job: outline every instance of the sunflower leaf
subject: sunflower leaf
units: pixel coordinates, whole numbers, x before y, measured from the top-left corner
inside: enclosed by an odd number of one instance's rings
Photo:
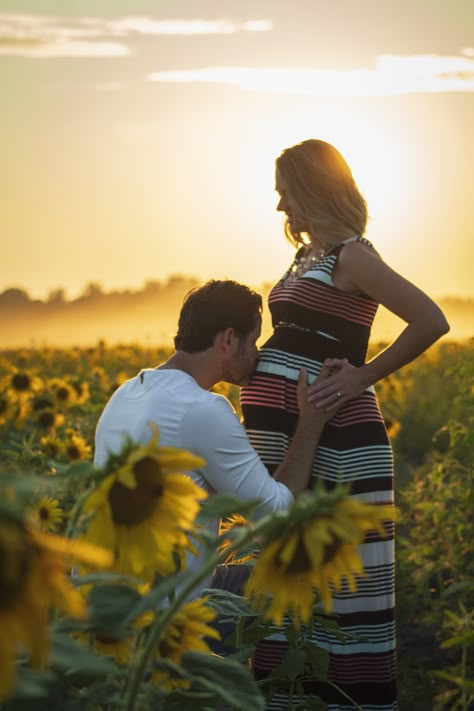
[[[89,594],[88,601],[90,608],[90,612],[91,622],[95,629],[98,629],[114,637],[121,638],[127,632],[128,622],[130,618],[130,613],[142,599],[140,593],[135,589],[126,585],[103,584],[94,587]]]
[[[456,594],[461,593],[472,590],[474,590],[474,580],[465,580],[452,584],[444,590],[441,594],[441,598],[446,598]]]
[[[117,682],[114,680],[106,680],[100,679],[89,683],[81,689],[80,700],[77,699],[73,701],[73,705],[67,708],[62,707],[57,711],[90,711],[93,709],[118,709],[121,705],[120,695],[117,690]]]
[[[329,662],[329,653],[316,645],[307,642],[304,646],[306,661],[311,667],[311,675],[319,679],[323,680],[327,679],[327,674]]]
[[[241,641],[242,645],[254,645],[259,641],[267,637],[275,631],[274,625],[270,622],[263,622],[261,618],[258,617],[248,625],[244,625],[243,629],[241,632]],[[235,646],[236,640],[235,631],[225,639],[225,643],[231,646]]]
[[[470,645],[474,643],[474,630],[467,630],[462,633],[458,635],[452,637],[442,642],[439,646],[443,649],[447,649],[455,646],[459,646]]]
[[[49,670],[45,671],[33,670],[27,666],[19,663],[17,672],[17,676],[14,695],[9,701],[8,706],[8,711],[20,711],[25,709],[25,699],[31,700],[43,698],[48,695],[50,685],[54,680],[54,674]]]
[[[103,471],[95,467],[92,462],[86,460],[82,460],[70,464],[66,464],[55,461],[55,466],[58,472],[55,477],[58,482],[65,479],[70,480],[74,478],[78,478],[85,481],[90,477],[103,478]]]
[[[67,635],[61,634],[56,632],[53,637],[51,663],[52,668],[68,676],[76,674],[93,677],[104,677],[108,675],[117,675],[119,670],[115,664],[109,659],[95,655],[88,649],[79,645]]]
[[[143,582],[139,579],[113,572],[107,571],[98,572],[80,576],[73,575],[71,578],[71,582],[74,586],[79,587],[86,585],[98,583],[103,583],[107,581],[112,582],[122,582],[128,584],[137,585]]]
[[[283,659],[282,663],[278,668],[278,673],[284,675],[291,681],[295,681],[297,677],[303,673],[306,660],[306,655],[304,650],[300,648],[289,648]]]
[[[16,472],[12,473],[7,472],[2,473],[1,486],[1,490],[14,492],[18,497],[30,497],[37,494],[39,489],[43,491],[47,489],[48,485],[43,477],[36,476],[32,476],[28,473],[22,472]],[[11,507],[20,505],[7,499],[5,504]]]
[[[240,497],[229,494],[221,494],[210,497],[212,498],[202,503],[202,506],[196,520],[198,523],[209,518],[217,518],[231,515],[235,513],[248,514],[254,511],[262,503],[258,500],[248,501],[243,501]]]
[[[168,693],[155,693],[150,699],[150,704],[149,708],[153,708],[154,711],[196,711],[197,708],[201,711],[213,711],[215,708],[214,702],[217,696],[212,692],[204,691],[183,691],[178,689]],[[205,704],[209,701],[209,705]]]
[[[256,617],[255,611],[252,607],[247,599],[230,591],[223,589],[210,588],[202,591],[203,595],[209,596],[208,605],[214,609],[218,616],[237,617]]]
[[[195,652],[189,652],[183,656],[181,664],[192,684],[213,691],[217,697],[235,709],[241,711],[248,711],[249,707],[254,711],[264,711],[264,701],[257,685],[247,668],[232,660],[212,655],[206,655]]]
[[[193,575],[193,571],[185,570],[163,578],[159,578],[150,592],[141,598],[133,608],[128,613],[124,623],[129,623],[138,616],[150,609],[156,609],[158,604],[170,595],[176,592],[177,588],[183,586]]]
[[[334,637],[340,641],[344,641],[352,637],[352,636],[342,630],[335,618],[331,619],[327,613],[323,614],[318,614],[319,610],[315,612],[315,617],[314,624],[322,627],[326,631],[331,633]]]

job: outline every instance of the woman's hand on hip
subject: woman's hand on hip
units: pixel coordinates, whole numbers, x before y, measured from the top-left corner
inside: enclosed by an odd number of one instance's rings
[[[323,364],[323,368],[328,368],[332,371],[331,375],[323,380],[317,380],[308,389],[308,401],[314,403],[318,408],[322,408],[329,412],[340,409],[341,405],[363,393],[368,385],[363,376],[363,369],[354,366],[349,363],[347,359],[326,359]]]

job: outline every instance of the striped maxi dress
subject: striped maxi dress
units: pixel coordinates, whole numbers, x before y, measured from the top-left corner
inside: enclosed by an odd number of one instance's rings
[[[335,287],[331,276],[344,243],[335,248],[301,276],[288,280],[291,268],[271,291],[269,297],[274,333],[260,350],[256,371],[249,384],[241,390],[241,402],[245,425],[250,440],[272,474],[286,454],[298,417],[296,383],[300,368],[305,365],[312,380],[317,376],[326,357],[346,358],[355,366],[361,366],[365,361],[371,327],[378,304],[368,297],[343,292]],[[387,539],[371,533],[359,547],[367,577],[359,577],[357,591],[352,594],[346,586],[332,598],[339,626],[353,637],[342,643],[321,628],[315,630],[312,641],[329,653],[329,679],[367,711],[393,711],[397,709],[396,684],[394,545],[392,525]],[[328,490],[339,483],[351,485],[351,496],[375,504],[393,503],[393,455],[372,385],[360,396],[348,402],[326,426],[320,439],[312,469],[312,482],[322,481]],[[282,661],[286,646],[283,635],[278,632],[258,645],[253,664],[256,678],[263,678]],[[310,682],[305,686],[306,699],[321,697],[331,711],[349,711],[354,706],[331,685]],[[283,694],[276,694],[267,709],[286,709],[288,698]],[[363,237],[352,238],[370,245]],[[301,249],[296,255],[294,265],[301,253]]]

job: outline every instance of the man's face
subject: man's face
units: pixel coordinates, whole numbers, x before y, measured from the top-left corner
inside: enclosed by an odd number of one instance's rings
[[[256,342],[260,336],[261,332],[261,318],[259,318],[255,328],[246,336],[239,338],[235,337],[235,345],[233,353],[230,355],[224,367],[224,381],[241,386],[247,384],[254,370],[258,353]]]

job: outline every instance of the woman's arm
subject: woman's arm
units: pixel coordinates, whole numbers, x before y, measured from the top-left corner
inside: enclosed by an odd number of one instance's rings
[[[374,250],[360,243],[354,242],[345,245],[340,254],[338,262],[338,271],[336,277],[346,291],[365,294],[405,321],[407,326],[393,343],[369,362],[358,368],[351,365],[346,360],[332,359],[325,360],[325,365],[337,368],[333,376],[310,389],[309,401],[316,401],[318,406],[331,410],[336,408],[343,402],[360,395],[366,388],[415,359],[444,334],[449,331],[449,325],[439,307],[423,292],[384,263]]]

